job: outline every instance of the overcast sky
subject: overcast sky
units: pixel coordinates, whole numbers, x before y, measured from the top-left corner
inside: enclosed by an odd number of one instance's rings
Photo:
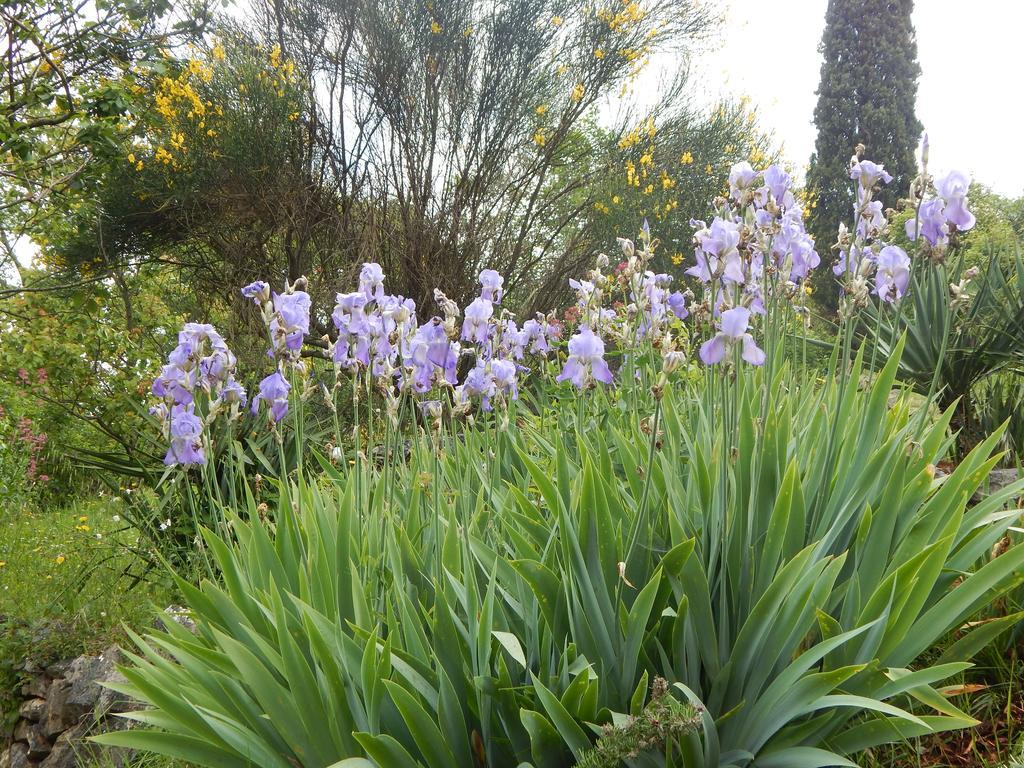
[[[1024,107],[1020,81],[1024,0],[917,0],[913,16],[922,75],[919,81],[917,114],[930,136],[930,167],[935,170],[962,169],[1004,196],[1024,195]],[[725,0],[726,19],[719,49],[699,56],[692,67],[693,83],[709,103],[723,95],[746,95],[758,106],[761,126],[772,129],[787,158],[797,169],[804,169],[813,149],[816,132],[812,123],[821,63],[818,47],[822,34],[827,0]]]

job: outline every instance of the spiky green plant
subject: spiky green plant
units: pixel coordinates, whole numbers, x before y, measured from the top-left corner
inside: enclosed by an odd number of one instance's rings
[[[847,374],[818,382],[792,371],[779,356],[763,369],[709,369],[656,385],[653,399],[637,388],[562,401],[559,390],[540,389],[531,407],[473,428],[458,424],[419,432],[408,460],[338,468],[322,458],[320,482],[301,472],[279,480],[280,502],[264,524],[252,490],[221,532],[205,531],[204,540],[221,576],[197,586],[179,583],[198,624],[195,635],[175,624],[140,638],[121,689],[151,706],[129,716],[150,727],[101,737],[104,742],[162,752],[203,766],[319,767],[358,757],[389,768],[471,766],[559,768],[584,759],[606,727],[643,713],[651,680],[668,680],[669,694],[700,712],[699,728],[631,761],[638,766],[801,768],[854,764],[848,756],[875,745],[975,723],[933,686],[964,669],[973,654],[1019,618],[1015,614],[968,629],[964,622],[1024,577],[1024,546],[989,557],[1019,512],[1005,505],[1024,485],[1019,481],[969,510],[966,503],[994,463],[998,431],[973,450],[949,476],[937,476],[933,467],[949,451],[951,408],[927,425],[900,399],[890,402],[902,349],[898,346],[882,371],[862,390],[859,358]],[[937,659],[923,657],[935,640],[962,626],[965,633]]]

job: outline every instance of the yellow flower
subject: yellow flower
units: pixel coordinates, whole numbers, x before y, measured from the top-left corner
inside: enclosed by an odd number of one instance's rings
[[[272,67],[276,69],[280,66],[281,60],[281,49],[280,45],[275,45],[270,52],[269,61]]]
[[[654,186],[653,184],[649,184],[644,190],[644,194],[647,195],[653,194]]]
[[[596,59],[600,60],[604,58],[605,58],[605,54],[603,50],[599,48],[595,50],[594,55]]]
[[[567,68],[564,64],[560,64],[556,69],[556,74],[559,76],[563,75],[566,72]]]
[[[4,567],[7,565],[6,561],[0,561],[0,568]]]
[[[541,131],[534,133],[533,140],[535,144],[541,147],[545,146],[546,140],[544,133]]]
[[[680,164],[687,165],[693,163],[693,156],[688,150],[681,155],[680,160]]]
[[[561,26],[563,22],[563,18],[557,15],[553,15],[551,19],[551,24],[556,27]]]
[[[91,528],[87,525],[84,524],[76,526],[76,530],[78,530],[84,532],[88,532]]]
[[[144,165],[142,161],[141,160],[137,162],[135,167],[136,171],[140,171],[143,169]]]
[[[59,555],[55,558],[55,562],[59,565],[64,563],[66,559],[64,555],[62,554],[60,555]]]
[[[545,115],[548,109],[547,105],[543,105],[536,106],[536,113],[541,116]]]
[[[471,36],[473,32],[473,28],[471,26],[467,26],[464,30],[463,32],[463,36],[467,38]]]
[[[130,152],[127,156],[127,159],[129,163],[133,164],[137,161],[134,155],[135,154]]]
[[[441,25],[437,21],[433,21],[431,25],[431,30],[432,34],[437,35],[441,34],[442,30]]]
[[[673,265],[677,266],[681,265],[683,260],[683,256],[677,253],[671,257]]]
[[[613,195],[612,200],[613,204],[617,204],[616,205],[620,203],[620,197],[617,195]]]
[[[225,51],[223,47],[220,43],[216,43],[213,48],[211,52],[214,59],[218,61],[223,61],[225,58]]]
[[[578,102],[582,100],[585,94],[585,89],[582,83],[577,83],[573,89],[571,97],[574,102]]]
[[[713,168],[711,164],[709,164],[711,163],[707,164],[705,168],[705,173],[710,176],[713,172]]]
[[[213,129],[208,129],[206,132],[207,137],[208,137],[212,138],[216,136],[216,131]]]

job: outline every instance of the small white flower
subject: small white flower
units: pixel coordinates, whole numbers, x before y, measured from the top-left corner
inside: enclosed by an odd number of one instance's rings
[[[166,530],[171,526],[171,521],[169,518],[160,523],[159,528],[162,532]]]
[[[121,521],[120,515],[116,514],[112,516],[112,521],[116,523]]]

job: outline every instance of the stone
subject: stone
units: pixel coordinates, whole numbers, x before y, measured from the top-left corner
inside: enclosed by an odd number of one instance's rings
[[[139,710],[144,705],[125,694],[107,687],[103,686],[99,695],[95,709],[98,717],[103,717],[109,714],[115,714]],[[127,678],[116,669],[109,678],[105,679],[103,683],[128,683]]]
[[[65,676],[72,663],[73,659],[63,659],[47,666],[45,669],[46,674],[53,678],[59,678]]]
[[[31,674],[21,686],[21,693],[23,697],[45,698],[52,683],[52,678],[44,673],[39,673]]]
[[[33,768],[28,758],[28,749],[26,745],[19,742],[15,742],[5,751],[0,754],[0,768]]]
[[[1007,486],[1017,481],[1021,475],[1017,469],[996,468],[991,471],[988,478],[974,494],[971,499],[971,503],[978,503],[986,497],[998,492]]]
[[[33,725],[28,728],[27,736],[25,740],[28,748],[27,755],[30,760],[40,760],[50,753],[52,746],[51,742],[44,733],[43,727],[39,725]]]
[[[44,698],[33,698],[22,702],[19,708],[19,716],[25,720],[35,723],[39,722],[45,714],[47,702]]]
[[[106,651],[99,656],[81,656],[73,660],[64,679],[69,687],[64,703],[65,718],[76,722],[86,714],[94,711],[103,689],[100,683],[112,677],[115,672],[115,661],[120,657],[116,647]]]
[[[163,621],[172,620],[189,631],[194,634],[197,632],[197,628],[189,610],[183,606],[171,605],[166,608],[163,612],[167,619],[160,619]]]
[[[41,723],[45,730],[47,737],[56,738],[64,731],[76,724],[70,716],[70,712],[64,708],[70,686],[65,680],[54,680],[50,686],[46,699],[47,703],[45,717],[41,719]]]
[[[39,768],[77,768],[80,754],[84,745],[81,743],[89,728],[88,723],[82,723],[62,733],[45,759],[39,764]]]

